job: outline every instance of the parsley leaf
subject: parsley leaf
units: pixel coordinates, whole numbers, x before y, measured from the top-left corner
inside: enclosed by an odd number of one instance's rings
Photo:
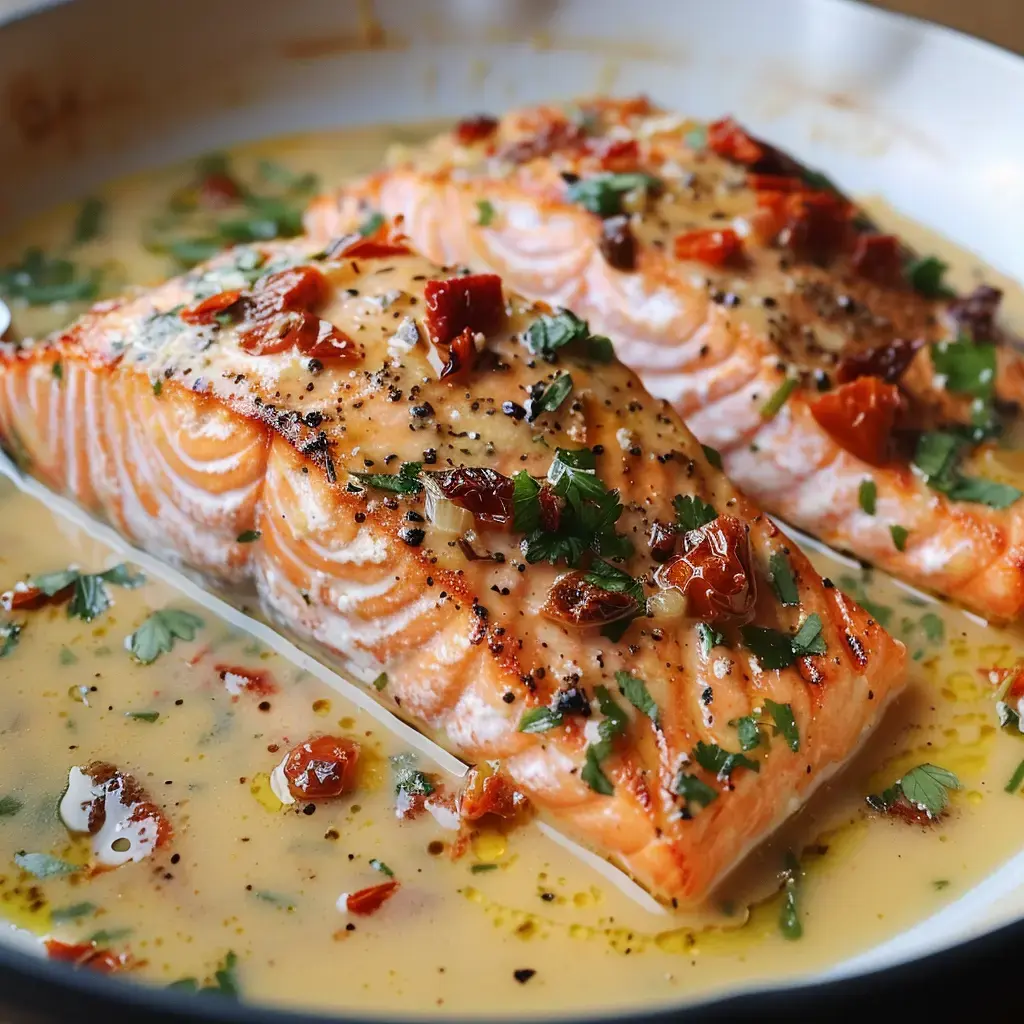
[[[134,633],[128,637],[126,644],[134,659],[143,664],[150,664],[156,660],[161,653],[170,653],[177,638],[186,641],[193,640],[197,631],[205,625],[202,619],[190,612],[171,608],[154,611]]]
[[[525,331],[525,341],[530,351],[551,361],[558,350],[573,342],[583,341],[590,336],[588,323],[569,311],[563,309],[554,315],[543,314]]]
[[[966,340],[940,342],[929,349],[935,373],[944,377],[946,390],[954,393],[971,395],[982,400],[990,400],[994,393],[996,368],[996,346],[990,343],[976,343]]]
[[[260,539],[262,535],[261,531],[253,529],[243,531],[243,532],[238,535],[237,542],[241,544],[247,544],[252,543]]]
[[[799,730],[793,713],[792,706],[788,703],[778,703],[766,697],[764,702],[765,708],[772,717],[776,729],[783,737],[793,753],[799,752],[800,746]]]
[[[771,556],[769,562],[769,576],[773,589],[783,606],[799,606],[799,594],[795,578],[788,555],[782,551],[776,551]]]
[[[741,753],[732,753],[725,750],[716,744],[709,744],[699,741],[694,748],[693,753],[694,758],[700,766],[713,773],[721,780],[728,778],[736,768],[743,767],[756,772],[760,772],[760,764]]]
[[[612,751],[612,742],[615,737],[621,735],[628,726],[628,717],[605,686],[599,685],[593,689],[601,712],[604,717],[598,725],[600,740],[587,746],[585,753],[585,765],[581,772],[581,779],[594,791],[603,795],[612,795],[615,787],[602,770],[601,763]]]
[[[567,201],[581,205],[588,211],[604,218],[614,216],[622,212],[622,200],[627,193],[637,190],[657,191],[661,186],[660,181],[651,175],[639,172],[627,173],[601,173],[585,179],[581,179],[570,184],[566,193]]]
[[[901,552],[905,551],[907,541],[909,534],[909,530],[901,525],[894,524],[890,526],[890,533],[895,548]]]
[[[823,635],[823,628],[821,620],[817,613],[811,613],[804,621],[791,641],[793,653],[798,657],[814,654],[821,655],[826,653],[827,647]]]
[[[918,440],[913,460],[914,465],[924,476],[929,487],[947,495],[951,500],[974,502],[998,509],[1006,508],[1022,496],[1022,492],[1012,486],[980,478],[966,477],[959,473],[958,464],[966,444],[960,436],[947,432],[936,431],[923,433]]]
[[[600,501],[607,493],[607,489],[596,475],[596,461],[593,451],[588,448],[570,450],[559,448],[546,476],[559,495],[567,499],[571,505],[578,507],[585,500]]]
[[[1021,761],[1011,777],[1008,783],[1004,788],[1006,793],[1015,794],[1024,784],[1024,761]]]
[[[9,795],[0,798],[0,817],[9,817],[14,815],[24,807],[24,803],[16,797]]]
[[[373,680],[372,684],[377,692],[381,692],[388,686],[388,676],[386,672],[382,672]]]
[[[723,470],[723,464],[720,452],[716,449],[707,445],[701,445],[704,455],[711,466],[719,470]]]
[[[529,418],[531,422],[541,413],[547,412],[552,413],[556,411],[570,394],[574,385],[571,375],[567,373],[561,373],[547,386],[538,399],[531,403],[530,414]]]
[[[614,593],[623,593],[629,595],[638,605],[644,602],[643,590],[640,581],[602,559],[595,558],[590,567],[584,575],[586,581],[606,591]]]
[[[422,467],[422,462],[403,462],[397,474],[389,474],[354,472],[350,474],[357,478],[363,484],[381,490],[405,494],[412,494],[419,493],[423,486],[419,478]]]
[[[774,418],[782,408],[799,383],[798,379],[793,377],[786,377],[761,408],[761,417],[766,420]]]
[[[562,716],[559,712],[543,706],[529,709],[522,715],[517,731],[530,734],[541,733],[557,727],[562,724]]]
[[[763,669],[784,669],[793,663],[795,657],[792,647],[792,636],[770,628],[747,625],[741,628],[741,635],[745,644],[754,654]]]
[[[411,753],[403,753],[390,756],[390,762],[392,769],[396,794],[404,793],[408,796],[420,795],[427,796],[434,792],[435,787],[429,776],[416,768],[416,757]]]
[[[657,705],[648,690],[644,680],[626,671],[616,671],[615,676],[620,691],[635,708],[650,719],[657,727],[659,723],[659,710]]]
[[[0,659],[10,655],[18,645],[23,626],[17,623],[12,622],[0,624]]]
[[[863,479],[860,484],[858,494],[859,507],[868,515],[874,516],[876,514],[877,502],[877,486],[874,480],[870,479]]]
[[[50,598],[69,588],[73,588],[68,605],[68,617],[80,617],[83,621],[91,622],[111,606],[112,601],[106,587],[108,583],[131,589],[138,588],[145,580],[144,574],[134,573],[123,563],[102,572],[94,574],[84,574],[75,569],[62,570],[32,578],[29,583],[40,590]]]
[[[1004,509],[1015,503],[1024,493],[1013,486],[981,478],[971,477],[960,477],[946,492],[950,500],[978,503],[996,509]]]
[[[725,641],[724,635],[709,624],[704,622],[697,623],[698,639],[702,653],[706,658],[715,646],[724,645]]]
[[[586,747],[584,766],[580,774],[581,779],[590,789],[599,794],[609,796],[614,794],[614,785],[603,772],[598,755],[593,745]]]
[[[51,909],[50,917],[52,923],[62,923],[75,921],[93,914],[98,908],[96,904],[86,901],[64,907]]]
[[[68,260],[56,257],[47,257],[39,248],[31,248],[24,253],[20,264],[13,264],[0,269],[0,297],[22,299],[29,305],[40,306],[61,302],[91,301],[99,295],[102,273],[96,269],[82,272],[81,277],[75,264]]]
[[[718,791],[694,775],[690,775],[680,769],[673,783],[672,790],[675,794],[684,798],[688,809],[692,806],[705,807],[718,798]]]
[[[513,513],[514,527],[518,532],[531,533],[539,527],[541,513],[539,497],[541,486],[527,471],[523,470],[516,473],[513,477]]]
[[[905,275],[912,288],[923,296],[934,299],[953,297],[955,293],[943,283],[944,274],[948,269],[948,265],[934,256],[928,256],[912,260],[905,268]]]
[[[23,850],[14,854],[13,860],[20,869],[41,880],[75,874],[83,869],[81,865],[76,865],[45,853],[27,853]]]
[[[713,506],[704,502],[698,496],[684,496],[676,495],[673,499],[673,505],[676,512],[676,519],[678,528],[685,531],[698,529],[717,518],[717,513]]]
[[[483,199],[477,201],[476,205],[478,213],[477,220],[477,224],[484,227],[491,226],[495,215],[495,210],[493,205],[489,200]]]
[[[101,234],[102,222],[106,209],[104,202],[96,197],[90,197],[83,201],[73,226],[72,237],[73,244],[83,244],[96,238]]]
[[[759,722],[752,714],[738,718],[733,723],[736,727],[741,750],[746,751],[754,749],[761,745],[761,735]]]
[[[614,345],[608,337],[599,335],[592,335],[583,342],[583,354],[592,361],[605,364],[612,362],[614,358]]]
[[[880,794],[867,797],[867,802],[874,810],[887,811],[902,797],[913,806],[927,813],[929,817],[937,817],[948,805],[948,791],[962,788],[959,780],[953,772],[926,762],[912,769]]]

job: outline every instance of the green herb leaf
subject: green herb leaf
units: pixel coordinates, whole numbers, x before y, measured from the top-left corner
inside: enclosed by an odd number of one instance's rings
[[[588,323],[571,312],[564,309],[553,315],[543,315],[531,325],[525,333],[525,341],[530,351],[549,360],[553,359],[558,350],[571,343],[586,340],[590,335]]]
[[[170,653],[177,638],[186,641],[193,640],[197,631],[205,625],[204,621],[193,613],[177,609],[169,608],[154,611],[127,640],[128,649],[135,660],[143,664],[152,664],[161,653]]]
[[[765,708],[772,717],[776,729],[783,737],[792,752],[799,752],[800,746],[799,730],[794,717],[792,706],[788,703],[779,703],[767,698],[764,701]]]
[[[680,769],[673,783],[672,790],[675,794],[684,798],[688,809],[698,806],[704,808],[719,797],[718,791],[696,776],[687,774]]]
[[[221,967],[216,970],[214,974],[215,984],[203,990],[230,997],[237,998],[240,994],[240,987],[237,975],[237,956],[233,951],[229,951],[226,955]]]
[[[628,717],[626,713],[615,700],[608,688],[602,685],[596,685],[593,690],[599,705],[599,709],[604,718],[599,724],[598,731],[602,739],[601,749],[597,752],[602,758],[611,752],[611,741],[616,737],[624,733],[628,725]]]
[[[389,760],[392,768],[396,794],[404,793],[408,796],[422,795],[427,796],[434,792],[435,787],[429,776],[416,768],[416,758],[414,754],[408,752],[390,756]]]
[[[736,727],[741,750],[748,751],[756,748],[761,745],[761,735],[759,722],[752,714],[738,718],[733,723]]]
[[[24,803],[10,794],[0,798],[0,817],[9,817],[14,815],[24,807]]]
[[[725,641],[724,635],[709,624],[704,622],[697,623],[698,640],[702,653],[706,658],[715,646],[724,645]]]
[[[125,717],[149,723],[154,723],[159,719],[160,713],[156,711],[147,711],[143,712],[126,712]]]
[[[73,244],[82,244],[97,238],[101,233],[102,222],[106,209],[104,202],[97,197],[90,197],[83,202],[80,208],[73,227],[72,238]]]
[[[798,606],[800,602],[798,588],[788,555],[782,551],[775,551],[771,556],[769,562],[769,577],[777,597],[784,606]]]
[[[529,709],[523,714],[518,727],[519,732],[532,734],[545,732],[562,724],[562,714],[547,707],[542,706]]]
[[[802,924],[799,915],[798,900],[799,886],[802,873],[800,866],[793,854],[789,852],[786,856],[786,864],[783,876],[784,881],[783,888],[784,895],[779,920],[779,928],[784,938],[791,940],[801,939],[803,932]]]
[[[498,869],[498,865],[494,863],[479,863],[471,865],[470,870],[472,874],[477,874],[484,873]]]
[[[880,625],[884,628],[888,628],[894,613],[891,607],[874,602],[868,597],[863,584],[860,580],[850,576],[842,576],[839,582],[841,589],[858,603]]]
[[[648,717],[655,725],[659,725],[659,710],[657,705],[648,690],[644,680],[626,671],[619,670],[614,674],[620,691],[637,710]]]
[[[1019,791],[1024,782],[1024,760],[1022,760],[1015,770],[1004,790],[1008,793],[1013,794]]]
[[[967,394],[986,401],[994,395],[996,368],[996,346],[990,343],[977,343],[968,340],[942,341],[929,348],[935,373],[945,378],[945,387],[947,391],[959,394]]]
[[[925,297],[934,299],[952,297],[956,294],[943,283],[943,277],[948,268],[947,264],[935,257],[929,256],[912,260],[905,268],[905,275],[912,288]]]
[[[744,643],[754,654],[763,669],[784,669],[793,663],[795,657],[792,647],[792,637],[771,628],[746,625],[740,630]]]
[[[75,865],[56,857],[43,853],[28,853],[20,851],[15,854],[13,859],[16,865],[27,873],[41,880],[75,874],[82,870],[82,865]]]
[[[244,531],[238,535],[237,542],[241,544],[247,544],[252,543],[260,539],[262,535],[261,531],[253,529],[249,529]]]
[[[823,626],[820,618],[817,613],[811,613],[804,621],[791,641],[793,652],[797,657],[812,655],[822,655],[826,653],[827,648],[823,633]]]
[[[18,644],[22,630],[22,626],[17,623],[12,622],[0,624],[0,659],[11,655]]]
[[[945,491],[950,500],[978,503],[996,509],[1005,509],[1022,497],[1023,492],[1013,486],[981,478],[969,477],[960,477]]]
[[[693,753],[694,758],[700,766],[713,773],[721,780],[728,778],[736,768],[747,768],[755,772],[759,772],[760,764],[741,753],[728,752],[716,744],[710,744],[699,741],[694,748]]]
[[[373,858],[368,862],[372,868],[388,877],[394,878],[394,871],[385,863],[377,858]]]
[[[513,514],[515,530],[525,533],[531,533],[539,528],[541,511],[539,497],[541,486],[527,471],[523,470],[516,473],[513,477]]]
[[[358,229],[359,234],[364,237],[370,237],[378,232],[385,222],[385,217],[379,212],[374,212],[365,219],[360,225]]]
[[[0,297],[20,299],[33,306],[41,306],[61,302],[90,301],[98,297],[101,278],[101,272],[95,269],[83,271],[83,276],[79,276],[79,271],[75,264],[65,259],[45,256],[41,250],[33,247],[24,253],[21,263],[0,268]]]
[[[701,446],[705,456],[710,465],[719,470],[723,470],[723,464],[720,452],[716,449],[702,444]]]
[[[133,933],[133,929],[129,927],[124,927],[115,929],[101,929],[91,934],[85,941],[101,946],[115,942],[127,937]]]
[[[900,781],[900,786],[904,797],[913,805],[924,810],[932,817],[939,815],[948,804],[948,791],[961,788],[956,774],[937,766],[926,763],[916,767],[904,775]]]
[[[53,377],[59,381],[63,381],[63,364],[58,360],[52,364],[51,372]]]
[[[89,902],[82,902],[65,907],[52,909],[50,915],[52,923],[57,924],[80,920],[95,913],[98,908],[96,904]]]
[[[596,475],[596,460],[591,448],[567,449],[557,448],[555,457],[548,471],[547,478],[559,496],[566,498],[577,509],[586,501],[601,501],[608,493],[604,484]]]
[[[567,373],[561,373],[550,383],[537,400],[533,403],[531,421],[538,415],[545,412],[552,413],[556,411],[570,394],[574,385],[572,377]]]
[[[766,420],[774,418],[782,408],[799,383],[798,379],[793,377],[786,377],[761,408],[761,417]]]
[[[403,462],[397,474],[385,474],[356,472],[350,473],[365,485],[381,490],[405,494],[412,494],[419,493],[423,486],[419,478],[422,468],[422,462]]]
[[[859,507],[868,515],[874,516],[876,514],[877,502],[877,486],[874,480],[870,479],[863,479],[860,484],[858,494]]]
[[[679,529],[683,531],[696,530],[717,518],[717,513],[713,506],[704,502],[697,496],[684,496],[676,495],[673,499],[673,504],[676,514],[676,522]]]
[[[641,172],[630,173],[604,173],[576,181],[569,185],[566,194],[567,201],[581,205],[590,212],[604,218],[619,214],[622,210],[622,200],[627,193],[640,189],[657,192],[661,184],[657,178]]]
[[[52,597],[74,584],[81,574],[76,570],[62,570],[30,578],[29,585],[40,590],[48,597]]]
[[[905,551],[907,541],[909,534],[909,530],[902,526],[897,524],[890,525],[890,533],[895,548],[901,552]]]
[[[582,350],[585,357],[595,362],[606,364],[612,362],[615,357],[613,344],[608,337],[599,335],[592,335],[583,342]]]
[[[272,904],[286,910],[292,910],[296,909],[295,901],[290,897],[273,892],[264,890],[256,890],[253,894],[258,900]]]
[[[608,592],[627,594],[639,605],[644,603],[644,596],[641,582],[618,568],[599,558],[595,558],[587,572],[584,573],[584,580]]]
[[[382,692],[388,685],[388,676],[386,672],[381,672],[373,681],[372,685],[378,692]]]
[[[948,432],[925,432],[918,440],[913,461],[916,468],[924,475],[929,487],[944,493],[952,500],[973,502],[999,509],[1008,507],[1022,496],[1022,492],[1011,486],[980,478],[966,477],[959,473],[958,464],[965,447],[964,438]]]
[[[585,763],[580,775],[581,779],[591,790],[602,795],[611,796],[614,792],[614,785],[603,772],[598,755],[593,745],[586,747],[585,758]]]
[[[495,208],[489,200],[483,199],[477,201],[476,205],[478,213],[477,218],[477,225],[485,227],[492,225],[495,215]]]

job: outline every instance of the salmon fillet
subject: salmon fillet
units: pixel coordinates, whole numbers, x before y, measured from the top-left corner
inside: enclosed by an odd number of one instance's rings
[[[728,120],[708,125],[668,114],[643,100],[585,102],[572,111],[546,106],[463,122],[422,149],[398,153],[393,168],[315,202],[307,213],[307,230],[324,238],[349,230],[373,211],[404,218],[404,230],[430,259],[498,272],[511,287],[532,298],[569,308],[615,339],[618,357],[639,373],[648,391],[671,402],[700,440],[721,452],[727,474],[765,509],[834,546],[997,620],[1015,619],[1024,607],[1024,507],[993,441],[1020,405],[1024,379],[1021,357],[994,321],[1000,293],[987,287],[957,300],[942,286],[940,262],[918,258],[892,236],[883,235],[823,178]]]
[[[503,291],[500,279],[438,268],[387,236],[349,237],[323,249],[307,240],[243,247],[139,297],[99,305],[64,333],[36,345],[6,348],[0,360],[0,438],[33,474],[114,524],[133,542],[220,582],[251,588],[276,622],[332,654],[384,704],[468,762],[496,761],[542,816],[626,870],[664,900],[695,902],[852,753],[902,684],[905,649],[813,569],[797,548],[716,470],[668,404],[651,397],[581,320],[544,311]]]

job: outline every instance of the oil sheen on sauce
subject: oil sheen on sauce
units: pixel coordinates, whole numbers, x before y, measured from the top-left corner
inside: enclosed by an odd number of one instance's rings
[[[135,589],[107,586],[113,605],[88,624],[55,606],[3,617],[25,627],[0,663],[0,916],[21,930],[75,944],[89,939],[134,959],[133,977],[159,985],[236,987],[242,999],[329,1008],[513,1014],[627,1008],[685,1001],[715,991],[813,973],[876,945],[955,900],[1019,850],[1024,797],[1005,788],[1024,754],[1024,738],[998,726],[993,678],[1024,654],[1024,642],[814,549],[817,568],[859,599],[909,648],[913,682],[864,750],[785,828],[755,852],[703,912],[686,917],[653,911],[534,827],[480,829],[457,858],[453,834],[430,816],[399,822],[388,758],[406,751],[403,741],[324,682],[155,579]],[[83,232],[78,204],[51,211],[0,243],[0,268],[20,261],[29,245],[73,263],[76,281],[97,267],[99,294],[159,281],[175,270],[166,241],[196,238],[191,163],[113,184],[97,195],[98,222]],[[55,813],[72,767],[107,761],[134,776],[165,814],[174,837],[142,859],[93,875],[82,869],[36,878],[18,868],[15,855],[38,852],[79,867],[91,854],[85,841],[71,838]],[[375,167],[388,145],[429,135],[431,127],[308,135],[244,148],[230,155],[232,174],[275,195],[259,212],[268,220],[292,215],[315,185],[302,175],[317,174],[321,187]],[[72,565],[93,573],[120,561],[111,551],[0,477],[0,587]],[[287,749],[319,732],[351,737],[364,749],[355,791],[335,802],[281,805],[270,779]],[[873,813],[864,800],[924,761],[949,769],[962,783],[941,821],[923,825]],[[133,661],[124,643],[153,610],[187,611],[202,620],[192,640],[178,639],[149,665]],[[74,303],[32,306],[12,302],[15,334],[27,338],[61,326],[80,310]],[[338,897],[392,877],[402,886],[377,913],[363,918],[337,910]],[[956,285],[970,284],[977,262],[913,226],[911,241],[949,261]],[[796,888],[781,890],[788,852],[802,865]],[[1019,289],[1008,296],[1007,311],[1020,325],[1024,304]],[[781,926],[789,898],[802,935]],[[871,212],[885,224],[895,218],[874,202]],[[257,672],[267,685],[254,690],[243,682]],[[1002,471],[1022,472],[1009,452]],[[418,768],[445,775],[421,755]]]

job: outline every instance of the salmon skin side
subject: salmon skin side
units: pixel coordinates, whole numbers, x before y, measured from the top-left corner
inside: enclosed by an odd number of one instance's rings
[[[0,365],[0,437],[33,474],[111,522],[133,542],[223,582],[251,586],[275,621],[337,656],[383,703],[468,762],[495,761],[542,815],[668,900],[698,902],[750,847],[795,810],[817,783],[845,761],[902,686],[905,649],[814,570],[799,550],[715,469],[669,405],[646,394],[636,378],[576,319],[549,314],[505,292],[499,279],[438,268],[392,240],[354,238],[321,250],[308,241],[242,247],[136,298],[102,305],[47,342],[4,351]]]
[[[305,218],[309,232],[326,238],[349,230],[373,209],[404,220],[404,229],[427,257],[499,273],[517,292],[572,309],[615,340],[618,357],[639,373],[648,391],[670,401],[699,439],[721,452],[728,475],[763,507],[818,538],[995,620],[1016,620],[1024,608],[1024,506],[990,439],[1018,409],[1024,388],[1023,361],[995,320],[1000,293],[984,286],[960,300],[944,290],[939,262],[919,259],[892,236],[882,235],[831,183],[727,119],[710,125],[674,116],[642,100],[582,102],[571,114],[554,107],[529,108],[499,119],[473,118],[420,149],[399,151],[391,169],[313,203]]]

